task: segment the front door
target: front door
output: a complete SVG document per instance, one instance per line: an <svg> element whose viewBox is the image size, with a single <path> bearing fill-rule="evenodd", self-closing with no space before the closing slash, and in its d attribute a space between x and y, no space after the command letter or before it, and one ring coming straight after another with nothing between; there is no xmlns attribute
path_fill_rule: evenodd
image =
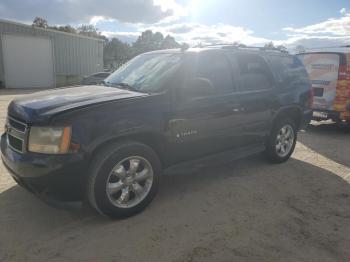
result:
<svg viewBox="0 0 350 262"><path fill-rule="evenodd" d="M239 133L235 124L236 104L235 94L236 88L233 81L233 77L230 63L224 53L211 51L209 52L202 52L194 56L192 61L194 70L189 75L189 77L201 78L210 82L215 90L213 94L205 96L180 97L170 117L169 123L170 137L169 139L171 150L174 154L174 162L182 161L222 151L229 148L233 147L239 138L237 136Z"/></svg>

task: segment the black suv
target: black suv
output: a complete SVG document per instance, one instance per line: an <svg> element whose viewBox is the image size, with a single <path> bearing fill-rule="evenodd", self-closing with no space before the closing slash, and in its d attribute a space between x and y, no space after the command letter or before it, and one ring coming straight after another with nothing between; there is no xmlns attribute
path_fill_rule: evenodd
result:
<svg viewBox="0 0 350 262"><path fill-rule="evenodd" d="M132 215L144 209L155 196L163 169L181 163L204 159L208 161L218 156L233 159L262 151L270 161L278 163L286 161L294 150L298 130L311 119L311 88L307 74L301 62L294 56L275 50L230 46L212 46L185 50L166 50L147 53L137 56L106 79L101 86L86 86L56 89L37 93L12 101L9 106L5 132L2 136L1 145L2 160L18 184L37 194L68 200L79 199L84 200L101 213L113 217L124 217Z"/></svg>

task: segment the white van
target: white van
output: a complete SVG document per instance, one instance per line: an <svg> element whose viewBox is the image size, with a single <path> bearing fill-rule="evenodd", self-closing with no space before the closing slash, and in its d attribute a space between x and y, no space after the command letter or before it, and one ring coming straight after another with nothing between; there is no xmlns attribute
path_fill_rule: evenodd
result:
<svg viewBox="0 0 350 262"><path fill-rule="evenodd" d="M298 56L304 65L308 73L313 89L313 120L326 120L331 119L336 122L346 122L350 123L350 53L336 52L314 52L310 53L306 53L298 54Z"/></svg>

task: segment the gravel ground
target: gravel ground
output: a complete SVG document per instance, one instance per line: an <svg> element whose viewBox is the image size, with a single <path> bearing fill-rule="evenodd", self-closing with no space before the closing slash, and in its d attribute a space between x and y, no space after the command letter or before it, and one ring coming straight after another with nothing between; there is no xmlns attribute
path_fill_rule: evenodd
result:
<svg viewBox="0 0 350 262"><path fill-rule="evenodd" d="M114 221L76 208L70 210L53 208L40 201L34 196L15 184L1 163L0 166L0 261L180 261L342 261L350 261L350 133L328 124L314 125L299 133L299 141L293 157L287 163L280 165L272 165L265 162L259 155L218 166L202 167L165 175L158 195L154 201L143 213L125 220ZM0 125L2 129L7 103L19 93L19 91L0 91Z"/></svg>

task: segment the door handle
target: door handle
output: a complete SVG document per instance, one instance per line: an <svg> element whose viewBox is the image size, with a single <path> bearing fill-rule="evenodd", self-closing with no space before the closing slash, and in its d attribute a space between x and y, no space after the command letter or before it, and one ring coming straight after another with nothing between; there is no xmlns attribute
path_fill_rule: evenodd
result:
<svg viewBox="0 0 350 262"><path fill-rule="evenodd" d="M232 112L237 113L245 111L245 108L244 107L236 106L235 106L232 108Z"/></svg>
<svg viewBox="0 0 350 262"><path fill-rule="evenodd" d="M175 123L184 122L187 120L185 119L172 119L168 121L170 122L168 123Z"/></svg>

